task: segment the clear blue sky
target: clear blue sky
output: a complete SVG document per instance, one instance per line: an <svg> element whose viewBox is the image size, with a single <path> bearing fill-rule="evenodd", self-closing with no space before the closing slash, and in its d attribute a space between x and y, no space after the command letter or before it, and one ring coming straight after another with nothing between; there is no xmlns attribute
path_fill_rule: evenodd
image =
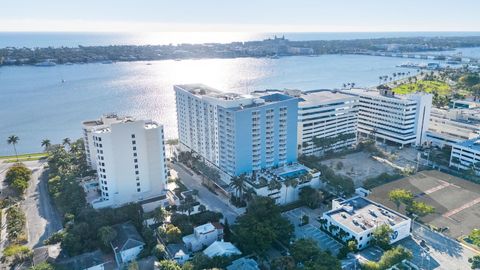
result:
<svg viewBox="0 0 480 270"><path fill-rule="evenodd" d="M254 31L258 32L271 31L343 31L347 32L354 31L480 31L480 0L405 0L401 1L379 0L172 0L9 0L1 0L0 31Z"/></svg>

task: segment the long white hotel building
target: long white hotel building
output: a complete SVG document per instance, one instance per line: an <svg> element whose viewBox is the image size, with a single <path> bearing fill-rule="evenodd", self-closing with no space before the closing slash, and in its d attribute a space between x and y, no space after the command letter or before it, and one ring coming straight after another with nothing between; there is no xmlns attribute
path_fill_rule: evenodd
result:
<svg viewBox="0 0 480 270"><path fill-rule="evenodd" d="M330 150L336 151L343 148L355 146L357 139L357 125L359 97L357 96L329 90L316 90L302 92L300 96L298 119L298 143L301 154L311 155L320 154ZM337 142L327 147L319 147L314 143L314 139L331 138L339 138L346 135L352 135L347 138L342 140L337 140Z"/></svg>
<svg viewBox="0 0 480 270"><path fill-rule="evenodd" d="M431 112L430 124L427 133L427 139L434 145L442 147L446 145L452 146L457 143L476 138L480 136L480 109L439 109L433 108Z"/></svg>
<svg viewBox="0 0 480 270"><path fill-rule="evenodd" d="M91 166L97 170L101 198L92 204L97 203L98 207L119 206L132 202L136 202L157 197L165 194L165 188L167 176L163 126L152 121L138 120L131 117L118 117L114 115L109 115L97 120L83 122L86 148L88 149L87 160Z"/></svg>
<svg viewBox="0 0 480 270"><path fill-rule="evenodd" d="M406 95L396 95L390 90L382 90L350 89L342 92L359 96L358 129L359 135L391 142L402 146L409 145L423 145L426 141L426 133L429 125L431 106L432 108L432 94L418 93Z"/></svg>
<svg viewBox="0 0 480 270"><path fill-rule="evenodd" d="M197 153L224 172L231 176L247 173L265 168L284 165L296 161L297 157L297 119L298 99L287 95L276 93L259 96L246 95L233 93L226 93L201 84L192 84L190 85L175 85L178 128L180 146L185 150L191 150Z"/></svg>
<svg viewBox="0 0 480 270"><path fill-rule="evenodd" d="M343 93L339 91L325 89L304 91L288 89L290 90L263 90L255 91L254 94L282 93L299 99L298 109L297 130L297 142L299 154L312 155L321 155L325 152L331 150L336 151L347 147L351 147L355 145L357 141L357 126L359 97L355 95ZM320 140L324 138L336 138L336 143L326 146L320 146L314 143L316 139ZM346 135L350 135L342 139L340 138Z"/></svg>

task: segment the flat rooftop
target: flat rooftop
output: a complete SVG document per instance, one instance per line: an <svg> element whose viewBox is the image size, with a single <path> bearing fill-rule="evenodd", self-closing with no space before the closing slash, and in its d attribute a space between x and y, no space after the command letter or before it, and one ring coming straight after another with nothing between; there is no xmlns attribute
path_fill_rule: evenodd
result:
<svg viewBox="0 0 480 270"><path fill-rule="evenodd" d="M263 92L263 95L260 95L256 92L252 93L255 95L226 92L223 92L214 88L201 84L189 84L185 85L178 85L174 86L184 90L200 98L204 98L218 103L222 107L236 111L254 107L257 107L287 100L296 99L298 98L277 92Z"/></svg>
<svg viewBox="0 0 480 270"><path fill-rule="evenodd" d="M111 123L110 124L100 125L92 129L92 132L97 134L102 133L107 133L111 132L111 125L113 125L125 123L131 123L139 121L144 121L144 128L147 129L152 129L157 128L160 126L157 122L150 120L135 120L134 118L128 117L129 118L125 118L122 120Z"/></svg>
<svg viewBox="0 0 480 270"><path fill-rule="evenodd" d="M338 199L335 200L342 206L325 213L338 223L343 225L353 232L359 233L373 228L379 225L385 224L393 226L410 219L382 205L369 200L363 197L354 197L348 200Z"/></svg>
<svg viewBox="0 0 480 270"><path fill-rule="evenodd" d="M380 97L391 98L401 100L408 100L409 95L401 95L397 94L393 95L383 95L379 90L375 89L368 89L354 88L356 89L342 90L343 93L357 95L365 95L375 97Z"/></svg>
<svg viewBox="0 0 480 270"><path fill-rule="evenodd" d="M310 91L302 92L300 97L300 101L299 106L304 107L312 106L324 103L333 103L337 101L348 99L354 99L355 97L353 95L333 90L314 90Z"/></svg>
<svg viewBox="0 0 480 270"><path fill-rule="evenodd" d="M187 84L183 85L175 85L180 88L181 88L186 91L199 97L205 96L210 97L211 97L223 100L235 100L248 98L252 98L252 96L250 95L234 93L223 92L219 90L209 86L202 84Z"/></svg>

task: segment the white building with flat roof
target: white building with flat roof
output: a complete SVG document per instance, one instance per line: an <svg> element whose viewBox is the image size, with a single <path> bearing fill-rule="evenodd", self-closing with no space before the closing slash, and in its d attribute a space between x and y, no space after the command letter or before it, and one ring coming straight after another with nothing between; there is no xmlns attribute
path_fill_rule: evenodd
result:
<svg viewBox="0 0 480 270"><path fill-rule="evenodd" d="M357 141L357 126L359 97L354 95L343 93L338 91L324 90L315 90L301 93L300 97L298 119L298 142L300 153L308 155L318 155L330 150L335 151L341 149L354 146ZM323 146L322 141L328 142Z"/></svg>
<svg viewBox="0 0 480 270"><path fill-rule="evenodd" d="M96 129L107 127L113 123L121 122L126 119L126 117L117 115L113 113L102 115L100 119L91 120L87 120L82 122L83 132L83 136L85 148L87 165L95 171L97 167L97 163L96 161L97 155L96 151L91 151L94 150L94 142L92 136L92 131Z"/></svg>
<svg viewBox="0 0 480 270"><path fill-rule="evenodd" d="M182 238L183 242L189 251L195 252L203 249L207 247L213 243L218 240L223 240L223 227L216 226L211 223L207 223L196 227L195 226L193 234L187 235Z"/></svg>
<svg viewBox="0 0 480 270"><path fill-rule="evenodd" d="M112 121L101 120L103 124L90 127L87 133L91 164L95 163L101 196L91 202L95 208L112 206L113 207L154 198L165 195L165 189L167 177L167 170L165 152L163 126L149 120L137 120L131 117L112 117Z"/></svg>
<svg viewBox="0 0 480 270"><path fill-rule="evenodd" d="M445 145L451 145L475 138L480 136L480 109L448 109L450 110L432 108L431 113L430 121L427 133L427 139L431 144L442 147Z"/></svg>
<svg viewBox="0 0 480 270"><path fill-rule="evenodd" d="M411 229L411 219L382 205L360 196L358 196L345 200L340 198L332 201L332 210L324 213L322 217L322 227L346 242L355 238L358 244L357 248L362 249L366 247L371 243L373 232L378 226L385 224L391 227L393 231L390 243L394 243L409 236Z"/></svg>
<svg viewBox="0 0 480 270"><path fill-rule="evenodd" d="M480 175L480 137L478 137L473 139L458 143L453 144L452 147L450 161L450 166L458 169L465 170L469 170L473 169L476 175Z"/></svg>
<svg viewBox="0 0 480 270"><path fill-rule="evenodd" d="M363 136L382 140L397 144L402 146L407 145L423 145L426 141L426 133L428 128L432 103L432 95L424 93L417 93L405 95L396 95L390 90L350 89L352 90L343 90L342 92L359 96L358 129L359 134Z"/></svg>

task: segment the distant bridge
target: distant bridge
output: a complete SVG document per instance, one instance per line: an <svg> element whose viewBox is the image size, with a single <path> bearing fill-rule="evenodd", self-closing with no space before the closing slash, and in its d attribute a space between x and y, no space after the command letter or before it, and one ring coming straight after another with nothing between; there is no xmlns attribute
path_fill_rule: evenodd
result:
<svg viewBox="0 0 480 270"><path fill-rule="evenodd" d="M454 55L433 54L423 53L404 53L386 52L382 52L368 51L366 52L356 52L353 54L365 55L376 56L391 57L395 57L409 59L417 59L432 60L452 62L457 62L460 64L480 64L480 58L472 57L465 57L460 54Z"/></svg>

